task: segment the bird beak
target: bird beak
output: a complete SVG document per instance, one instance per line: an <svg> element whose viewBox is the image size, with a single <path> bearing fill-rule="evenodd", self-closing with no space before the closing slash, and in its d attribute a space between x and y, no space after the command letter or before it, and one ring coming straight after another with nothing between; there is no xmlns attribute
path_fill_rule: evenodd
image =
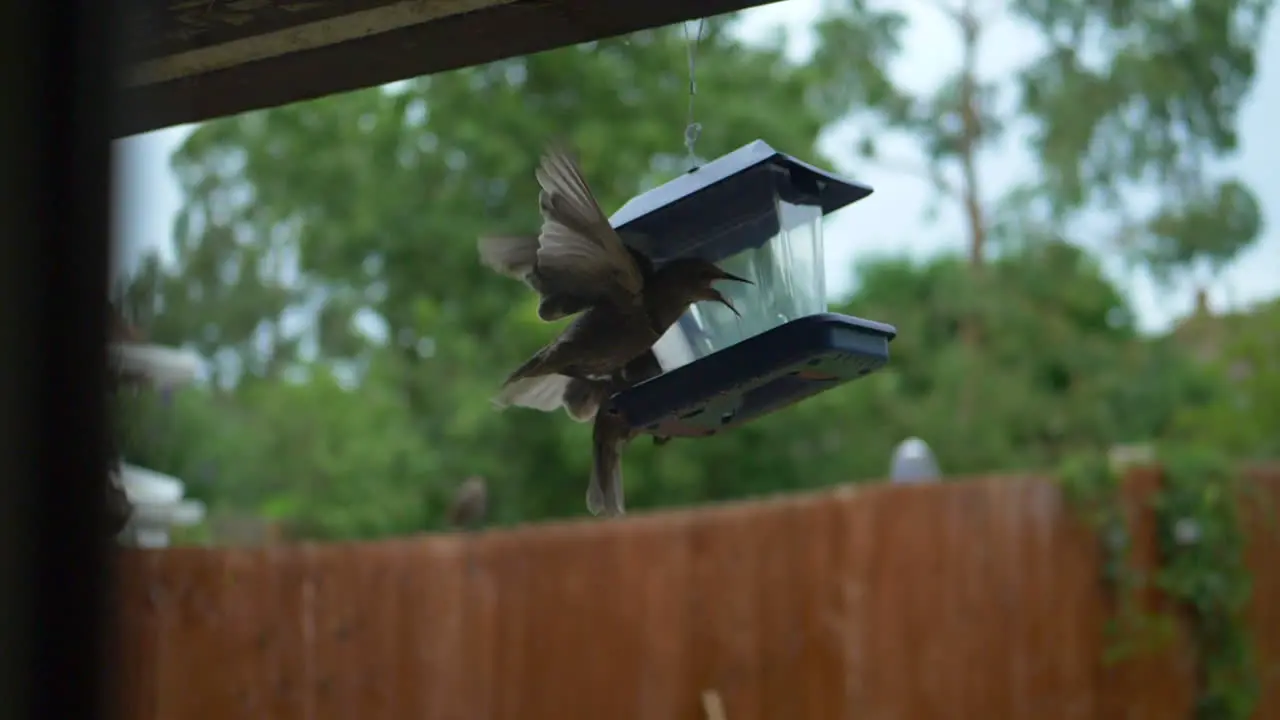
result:
<svg viewBox="0 0 1280 720"><path fill-rule="evenodd" d="M747 284L754 285L752 281L725 271L721 270L719 279L728 280Z"/></svg>
<svg viewBox="0 0 1280 720"><path fill-rule="evenodd" d="M735 315L741 318L741 314L726 296L714 289L709 289L706 299L710 301L718 302L729 308Z"/></svg>

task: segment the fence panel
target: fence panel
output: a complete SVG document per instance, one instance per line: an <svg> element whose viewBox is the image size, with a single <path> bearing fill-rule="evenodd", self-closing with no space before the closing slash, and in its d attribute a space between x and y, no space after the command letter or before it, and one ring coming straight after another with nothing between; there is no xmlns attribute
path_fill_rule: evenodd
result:
<svg viewBox="0 0 1280 720"><path fill-rule="evenodd" d="M1194 661L1183 637L1166 651L1105 668L1101 663L1110 608L1100 580L1096 537L1074 517L1051 482L1029 478L1005 478L936 485L866 486L774 500L636 517L620 522L585 522L375 543L281 546L258 549L182 549L124 552L121 583L121 703L125 720L268 718L272 720L454 720L693 719L702 717L701 693L718 692L731 720L968 718L1157 719L1188 717L1193 691ZM1265 695L1258 718L1280 718L1280 543L1275 526L1252 514L1249 559L1257 578L1250 616L1263 664ZM1152 516L1143 506L1159 477L1137 472L1127 486L1136 535L1135 559L1149 569L1156 560ZM1255 475L1258 486L1280 493L1280 475ZM1168 603L1151 591L1142 600L1152 610Z"/></svg>

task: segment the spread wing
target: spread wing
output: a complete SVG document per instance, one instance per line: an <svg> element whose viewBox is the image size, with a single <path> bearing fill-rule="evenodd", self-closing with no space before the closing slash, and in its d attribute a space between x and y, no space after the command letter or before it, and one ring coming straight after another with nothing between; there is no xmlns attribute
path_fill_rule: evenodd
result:
<svg viewBox="0 0 1280 720"><path fill-rule="evenodd" d="M538 267L539 238L535 236L488 236L480 238L477 244L481 263L499 274L521 280L542 297L537 313L542 320L550 322L579 313L608 295L602 295L600 287L592 287L588 295L579 294L585 285L571 273L548 271ZM649 263L647 259L637 255L637 262Z"/></svg>
<svg viewBox="0 0 1280 720"><path fill-rule="evenodd" d="M607 299L625 304L636 301L642 292L644 278L631 253L611 226L581 174L576 162L563 150L551 149L544 157L536 175L541 188L540 203L544 220L540 235L537 256L538 271L560 294Z"/></svg>
<svg viewBox="0 0 1280 720"><path fill-rule="evenodd" d="M521 379L503 387L499 394L490 401L499 409L511 406L524 407L549 412L555 411L562 405L566 390L572 382L571 378L561 375L546 375Z"/></svg>
<svg viewBox="0 0 1280 720"><path fill-rule="evenodd" d="M525 281L535 270L539 245L538 238L531 236L488 236L479 238L477 245L482 264L500 274Z"/></svg>
<svg viewBox="0 0 1280 720"><path fill-rule="evenodd" d="M539 318L549 322L576 314L609 296L602 295L598 287L583 287L572 274L549 272L540 267L527 280L528 284L543 297L538 309ZM640 272L643 282L647 282L654 272L652 261L642 253L626 245L628 251Z"/></svg>

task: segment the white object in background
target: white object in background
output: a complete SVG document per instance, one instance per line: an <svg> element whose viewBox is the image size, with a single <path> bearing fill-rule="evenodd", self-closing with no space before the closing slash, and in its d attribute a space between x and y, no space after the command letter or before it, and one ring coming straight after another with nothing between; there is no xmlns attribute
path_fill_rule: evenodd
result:
<svg viewBox="0 0 1280 720"><path fill-rule="evenodd" d="M185 500L170 504L152 504L140 503L133 506L132 518L140 525L168 527L181 527L195 525L204 520L205 508L202 502L191 500Z"/></svg>
<svg viewBox="0 0 1280 720"><path fill-rule="evenodd" d="M166 547L169 543L169 530L174 527L195 525L202 521L205 515L205 506L198 501L183 501L185 489L181 481L165 474L127 464L121 463L119 470L119 481L132 507L131 517L124 534L138 547Z"/></svg>
<svg viewBox="0 0 1280 720"><path fill-rule="evenodd" d="M120 468L121 485L132 504L160 505L178 503L184 495L184 485L180 480L164 474L125 463L121 463Z"/></svg>
<svg viewBox="0 0 1280 720"><path fill-rule="evenodd" d="M185 489L181 480L154 471L120 462L114 478L123 491L131 507L130 518L120 537L123 542L141 547L166 547L169 543L169 530L174 527L199 524L205 516L205 506L197 501L183 501ZM157 345L117 342L110 345L110 354L123 375L143 378L154 386L166 387L188 384L198 379L202 366L201 358L193 353Z"/></svg>
<svg viewBox="0 0 1280 720"><path fill-rule="evenodd" d="M133 544L142 548L161 548L168 547L170 543L169 533L164 528L137 526L132 529L132 536Z"/></svg>
<svg viewBox="0 0 1280 720"><path fill-rule="evenodd" d="M935 458L927 443L917 437L909 437L897 445L892 456L890 474L890 481L894 483L911 483L934 482L940 479L940 472Z"/></svg>
<svg viewBox="0 0 1280 720"><path fill-rule="evenodd" d="M1132 467L1150 466L1156 462L1156 453L1153 445L1146 443L1138 443L1136 444L1119 444L1111 446L1108 450L1108 462L1112 472L1121 473Z"/></svg>
<svg viewBox="0 0 1280 720"><path fill-rule="evenodd" d="M155 345L148 345L128 343L113 343L112 353L122 372L128 375L139 375L144 376L157 385L165 386L182 385L194 382L198 377L202 367L202 362L199 356L191 352Z"/></svg>

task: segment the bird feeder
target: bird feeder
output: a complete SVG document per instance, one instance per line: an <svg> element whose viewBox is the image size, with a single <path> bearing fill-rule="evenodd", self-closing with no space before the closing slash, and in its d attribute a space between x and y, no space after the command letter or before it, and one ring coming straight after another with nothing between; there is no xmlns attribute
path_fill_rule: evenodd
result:
<svg viewBox="0 0 1280 720"><path fill-rule="evenodd" d="M870 374L888 362L888 346L897 329L885 324L827 312L822 236L823 217L870 195L872 189L843 179L784 154L758 140L628 201L610 220L626 244L651 258L656 269L677 258L700 257L754 283L723 282L717 287L740 311L741 317L717 303L697 303L652 348L664 373L614 396L604 410L621 414L634 430L667 437L705 436L742 424L826 390Z"/></svg>

